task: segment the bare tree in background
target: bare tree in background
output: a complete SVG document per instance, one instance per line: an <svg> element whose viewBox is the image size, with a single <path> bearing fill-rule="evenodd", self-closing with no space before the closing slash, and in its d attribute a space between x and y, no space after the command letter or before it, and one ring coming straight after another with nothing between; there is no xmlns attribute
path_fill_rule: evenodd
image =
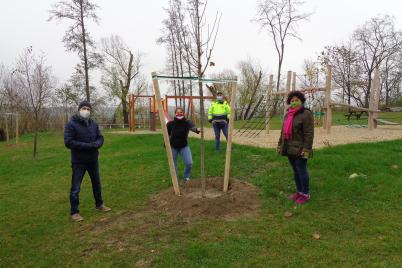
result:
<svg viewBox="0 0 402 268"><path fill-rule="evenodd" d="M138 52L135 56L128 46L124 42L121 37L113 35L108 38L104 38L101 40L103 53L104 63L102 81L102 83L112 96L118 97L122 108L124 123L128 125L129 121L128 114L127 96L133 81L137 77L139 77L141 65L141 56ZM135 85L140 87L141 85Z"/></svg>
<svg viewBox="0 0 402 268"><path fill-rule="evenodd" d="M313 13L300 13L298 9L304 4L304 2L295 0L264 0L259 2L257 9L258 9L255 21L260 24L261 28L267 30L272 37L278 57L278 65L277 82L276 87L279 92L281 71L285 52L285 43L288 38L293 38L300 39L297 28L299 22L307 20Z"/></svg>
<svg viewBox="0 0 402 268"><path fill-rule="evenodd" d="M356 43L356 49L359 54L359 58L364 67L366 74L367 86L363 93L365 93L364 100L364 106L368 107L373 75L375 69L380 66L383 61L400 51L402 48L402 33L394 29L394 19L387 15L374 18L372 18L362 26L355 30L353 37Z"/></svg>
<svg viewBox="0 0 402 268"><path fill-rule="evenodd" d="M262 70L261 66L249 60L245 61L241 61L238 65L240 70L239 101L240 115L240 119L246 120L251 119L261 104L265 96L266 92L263 92L264 80L263 78L266 76Z"/></svg>
<svg viewBox="0 0 402 268"><path fill-rule="evenodd" d="M356 100L354 92L355 92L354 88L361 75L361 67L359 67L360 63L357 51L353 47L351 39L347 44L332 46L327 46L321 53L319 60L321 64L323 69L325 69L327 64L331 65L333 68L332 73L333 79L336 85L342 88L342 97L343 102L346 98L348 104L351 104L351 99L353 98ZM357 103L361 102L357 100Z"/></svg>
<svg viewBox="0 0 402 268"><path fill-rule="evenodd" d="M391 104L392 99L399 100L401 95L402 77L402 50L397 53L391 56L386 58L381 66L380 71L381 80L382 84L382 88L384 89L384 93L385 105L388 106Z"/></svg>
<svg viewBox="0 0 402 268"><path fill-rule="evenodd" d="M55 90L54 98L55 96L55 101L63 106L63 127L68 120L68 117L70 113L69 110L73 105L75 109L76 107L77 102L79 102L80 98L79 99L79 94L74 88L74 87L67 83L66 83L59 87Z"/></svg>
<svg viewBox="0 0 402 268"><path fill-rule="evenodd" d="M16 78L18 86L29 104L30 110L34 117L34 133L33 156L36 159L37 151L37 145L39 126L39 121L42 110L47 101L50 99L55 81L55 79L52 75L51 68L46 65L46 59L43 54L38 56L33 54L32 48L26 48L18 60L17 65L17 78Z"/></svg>
<svg viewBox="0 0 402 268"><path fill-rule="evenodd" d="M195 68L192 66L191 62L194 46L193 46L189 28L189 17L186 12L186 6L182 0L170 0L168 8L165 9L168 16L163 22L162 36L158 38L157 43L165 45L169 54L167 67L172 76L190 76L188 77L194 76ZM172 83L174 94L178 96L183 95L193 95L193 82L177 81L173 80ZM179 99L179 105L185 109L185 102ZM177 107L178 100L175 99Z"/></svg>
<svg viewBox="0 0 402 268"><path fill-rule="evenodd" d="M82 62L77 67L78 72L84 74L85 80L85 92L87 101L90 101L90 94L89 71L92 68L96 67L96 65L100 63L101 59L100 55L95 52L95 42L89 35L87 28L87 21L91 20L98 23L98 17L96 13L98 6L92 3L88 0L64 0L66 1L61 1L54 5L52 10L50 10L50 16L49 20L55 19L56 20L60 20L67 19L72 21L72 25L68 29L63 37L63 41L68 52L69 51L76 52Z"/></svg>

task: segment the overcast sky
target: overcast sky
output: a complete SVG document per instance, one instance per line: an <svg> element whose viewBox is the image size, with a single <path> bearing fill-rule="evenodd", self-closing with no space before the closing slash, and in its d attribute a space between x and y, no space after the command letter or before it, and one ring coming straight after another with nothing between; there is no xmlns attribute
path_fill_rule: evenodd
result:
<svg viewBox="0 0 402 268"><path fill-rule="evenodd" d="M382 14L394 15L397 29L402 30L402 0L307 0L303 10L315 12L309 22L303 22L300 26L300 35L303 41L293 40L287 41L283 71L292 70L300 73L304 59L309 58L315 59L324 46L340 42L348 38L356 27L362 24L370 18ZM0 31L1 35L0 50L0 63L10 68L15 62L17 57L25 47L32 45L35 51L42 51L46 53L49 65L53 66L53 71L61 83L69 78L78 59L75 54L66 52L61 41L69 22L65 21L60 23L55 21L47 21L49 15L48 11L57 0L15 0L11 1L1 0ZM93 0L100 8L98 12L100 19L99 25L89 24L89 31L95 40L115 34L120 35L132 50L144 53L144 73L150 77L150 71L163 71L166 61L166 52L164 47L156 44L156 39L160 36L161 22L166 16L163 8L167 7L168 0L113 0ZM235 69L238 62L250 58L257 60L268 72L275 73L277 58L271 39L266 32L260 31L259 26L251 21L256 13L257 0L208 0L208 14L211 20L217 10L223 14L213 60L217 64L209 72L216 72L226 69Z"/></svg>

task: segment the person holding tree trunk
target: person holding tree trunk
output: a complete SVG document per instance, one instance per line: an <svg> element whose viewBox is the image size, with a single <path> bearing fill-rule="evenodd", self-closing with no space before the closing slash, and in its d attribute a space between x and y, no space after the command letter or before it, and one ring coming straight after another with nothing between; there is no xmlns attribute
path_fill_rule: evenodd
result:
<svg viewBox="0 0 402 268"><path fill-rule="evenodd" d="M309 185L310 179L307 168L307 160L312 157L312 148L314 136L314 121L312 112L303 106L306 100L304 94L298 91L293 91L288 94L287 99L287 104L290 105L284 118L281 134L278 143L277 152L282 155L287 156L290 164L293 170L296 187L297 191L289 197L293 201L298 204L304 204L310 200L310 192Z"/></svg>
<svg viewBox="0 0 402 268"><path fill-rule="evenodd" d="M170 143L172 150L173 158L176 170L176 174L178 172L177 167L177 163L178 155L180 154L182 158L183 162L185 166L184 175L184 181L189 181L193 163L192 158L190 147L188 141L188 135L190 130L198 134L201 132L193 123L193 122L187 119L184 114L184 109L178 106L175 110L175 116L173 120L167 123L167 127Z"/></svg>
<svg viewBox="0 0 402 268"><path fill-rule="evenodd" d="M101 184L99 170L98 156L99 154L98 149L102 147L104 139L96 122L90 118L90 115L92 107L88 101L82 101L78 107L78 113L74 115L66 125L64 132L64 140L65 146L71 150L72 180L70 194L70 202L71 208L70 212L72 221L82 221L83 217L79 213L78 207L79 205L79 195L81 184L86 171L89 174L91 181L93 193L95 200L95 209L102 212L107 212L112 210L104 205L101 192Z"/></svg>

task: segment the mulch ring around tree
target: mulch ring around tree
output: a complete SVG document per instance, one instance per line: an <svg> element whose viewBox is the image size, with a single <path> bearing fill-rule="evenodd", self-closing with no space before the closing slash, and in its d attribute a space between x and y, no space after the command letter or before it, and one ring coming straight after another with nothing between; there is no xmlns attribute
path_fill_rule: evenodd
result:
<svg viewBox="0 0 402 268"><path fill-rule="evenodd" d="M166 189L152 196L150 202L150 207L154 210L167 213L185 220L196 219L227 219L227 220L245 217L255 216L261 207L261 203L258 194L260 189L253 185L242 181L231 179L228 192L223 193L223 178L219 177L207 178L205 197L202 197L201 179L194 179L187 182L180 182L180 186L181 196L174 195L173 188Z"/></svg>

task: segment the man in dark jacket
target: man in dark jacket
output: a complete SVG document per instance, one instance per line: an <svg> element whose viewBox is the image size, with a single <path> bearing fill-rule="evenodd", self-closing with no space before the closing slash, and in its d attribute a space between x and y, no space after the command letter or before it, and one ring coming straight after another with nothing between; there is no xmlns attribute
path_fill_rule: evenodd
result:
<svg viewBox="0 0 402 268"><path fill-rule="evenodd" d="M66 125L64 133L64 140L65 146L71 150L72 178L72 184L70 193L71 215L72 220L77 221L82 221L83 217L79 213L78 207L79 205L79 194L82 181L86 171L87 171L90 177L92 186L93 193L95 200L95 206L98 211L106 212L112 210L111 209L103 205L103 202L101 192L101 185L99 172L98 155L98 149L103 145L104 139L95 121L90 118L90 114L92 107L90 103L86 101L82 101L79 105L78 109L78 113L74 115Z"/></svg>

